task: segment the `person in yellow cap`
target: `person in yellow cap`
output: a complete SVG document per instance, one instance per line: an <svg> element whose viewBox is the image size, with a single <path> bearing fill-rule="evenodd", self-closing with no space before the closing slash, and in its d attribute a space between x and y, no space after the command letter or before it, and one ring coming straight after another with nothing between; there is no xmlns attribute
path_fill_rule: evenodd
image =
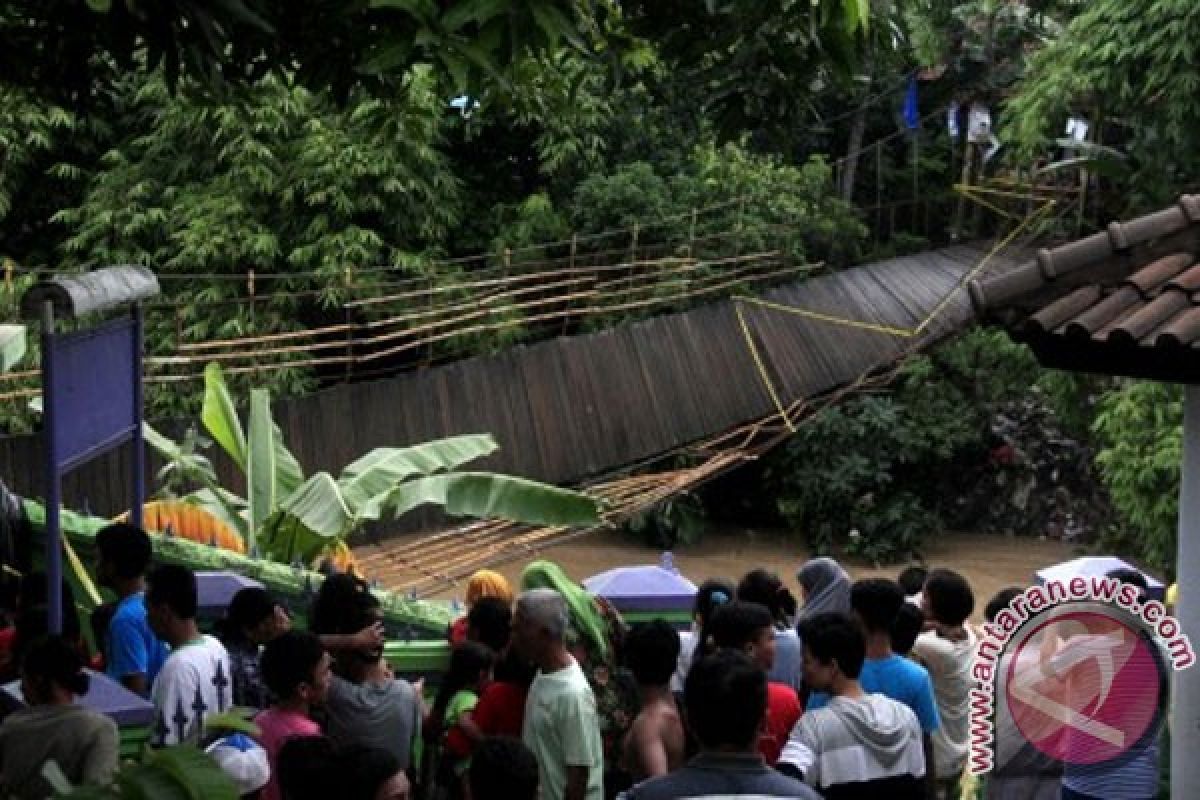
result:
<svg viewBox="0 0 1200 800"><path fill-rule="evenodd" d="M507 579L502 575L494 571L485 569L474 572L467 581L465 602L468 612L482 598L496 598L511 607L514 597L513 591ZM452 645L457 645L466 640L468 624L466 613L452 623L449 630L448 637Z"/></svg>

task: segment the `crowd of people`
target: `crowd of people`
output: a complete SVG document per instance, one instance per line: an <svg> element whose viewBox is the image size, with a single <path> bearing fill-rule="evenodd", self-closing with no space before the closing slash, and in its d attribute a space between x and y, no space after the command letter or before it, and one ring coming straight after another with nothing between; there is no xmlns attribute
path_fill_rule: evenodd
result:
<svg viewBox="0 0 1200 800"><path fill-rule="evenodd" d="M192 743L206 748L246 796L274 800L399 800L416 796L436 800L651 800L700 797L966 799L970 702L977 635L969 622L976 600L967 579L952 570L908 568L895 579L852 579L833 558L813 558L798 569L799 599L770 571L756 568L736 582L708 579L695 595L692 626L684 632L661 620L628 627L608 602L589 594L553 563L538 561L525 568L516 591L497 572L480 571L467 584L467 612L446 632L452 647L448 665L431 688L394 674L383 653L384 633L380 604L363 580L338 574L324 580L300 631L285 608L261 588L237 593L213 636L199 631L195 574L179 565L152 566L150 540L139 528L117 523L97 535L97 576L117 601L92 619L106 674L154 703L153 746ZM74 783L104 783L117 767L117 731L111 720L76 704L88 685L77 618L55 637L43 636L35 616L45 603L45 580L31 577L13 601L16 632L0 641L28 704L0 724L0 797L41 798L51 793L41 766L51 759ZM999 771L987 787L987 798L1116 797L1095 789L1113 776L1071 773L1026 749L1003 759L1020 773ZM255 735L219 735L205 721L232 708L254 708ZM1124 772L1122 800L1154 797L1147 774ZM1002 593L986 609L993 616L1006 602ZM1157 744L1143 766L1157 765Z"/></svg>

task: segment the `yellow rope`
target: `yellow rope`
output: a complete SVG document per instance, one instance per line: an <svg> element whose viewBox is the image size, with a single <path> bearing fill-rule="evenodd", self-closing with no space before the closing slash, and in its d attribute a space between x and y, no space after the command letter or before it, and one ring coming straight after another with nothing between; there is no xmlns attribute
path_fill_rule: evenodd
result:
<svg viewBox="0 0 1200 800"><path fill-rule="evenodd" d="M1009 246L1025 229L1055 205L1055 200L1048 200L1039 208L1025 217L1008 235L993 246L979 263L964 275L915 328L906 329L842 317L790 306L746 296L733 297L734 308L742 334L761 380L768 393L777 413L792 434L796 429L768 372L762 356L751 334L744 310L744 304L752 304L768 309L804 317L823 322L905 338L919 337L953 300L961 287L974 278L986 267L997 254Z"/></svg>
<svg viewBox="0 0 1200 800"><path fill-rule="evenodd" d="M801 308L775 303L757 298L739 295L734 298L736 302L749 304L813 319L819 321L901 337L910 337L916 334L913 330L849 319Z"/></svg>
<svg viewBox="0 0 1200 800"><path fill-rule="evenodd" d="M1055 200L1048 200L1045 204L1025 218L1019 225L1015 226L1012 232L994 246L976 266L962 277L955 286L917 327L914 332L919 335L935 320L952 300L959 289L979 274L990 262L994 256L1006 248L1030 225L1055 205Z"/></svg>
<svg viewBox="0 0 1200 800"><path fill-rule="evenodd" d="M754 362L758 372L778 413L781 417L791 433L797 432L779 397L773 382L768 374L760 354L754 343L741 305L735 301L734 306L736 315L744 338L749 348Z"/></svg>

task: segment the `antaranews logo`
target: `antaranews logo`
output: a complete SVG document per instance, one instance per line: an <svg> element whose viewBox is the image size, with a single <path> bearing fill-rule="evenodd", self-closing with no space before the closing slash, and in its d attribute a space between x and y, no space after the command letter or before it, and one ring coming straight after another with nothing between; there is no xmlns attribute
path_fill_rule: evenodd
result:
<svg viewBox="0 0 1200 800"><path fill-rule="evenodd" d="M1142 601L1139 587L1108 577L1078 577L1025 589L983 629L972 670L975 686L970 690L970 750L967 770L976 775L990 772L1020 749L1030 747L1063 764L1090 765L1113 761L1135 751L1157 736L1166 712L1171 670L1190 668L1196 660L1191 643L1160 601Z"/></svg>

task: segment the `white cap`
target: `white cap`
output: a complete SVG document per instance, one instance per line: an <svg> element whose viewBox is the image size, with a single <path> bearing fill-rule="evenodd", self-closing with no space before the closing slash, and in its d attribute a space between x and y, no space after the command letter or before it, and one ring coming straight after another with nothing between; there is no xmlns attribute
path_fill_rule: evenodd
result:
<svg viewBox="0 0 1200 800"><path fill-rule="evenodd" d="M270 767L267 752L261 746L248 736L238 733L221 738L212 744L206 751L234 782L240 795L252 793L264 787L270 778Z"/></svg>

